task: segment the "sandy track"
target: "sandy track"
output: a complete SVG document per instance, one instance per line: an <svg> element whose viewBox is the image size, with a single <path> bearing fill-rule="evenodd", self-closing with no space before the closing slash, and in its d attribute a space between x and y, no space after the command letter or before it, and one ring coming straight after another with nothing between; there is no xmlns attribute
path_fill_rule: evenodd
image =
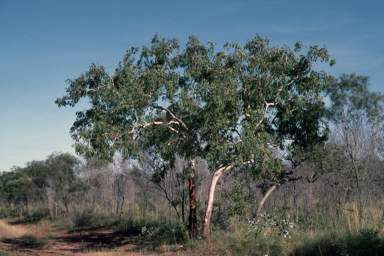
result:
<svg viewBox="0 0 384 256"><path fill-rule="evenodd" d="M69 231L58 227L54 228L50 226L39 223L27 223L17 220L0 220L0 235L1 241L0 251L16 252L19 255L112 255L181 255L176 252L160 253L152 252L146 253L145 246L145 242L136 235L122 232L116 232L105 227L91 228L80 228Z"/></svg>

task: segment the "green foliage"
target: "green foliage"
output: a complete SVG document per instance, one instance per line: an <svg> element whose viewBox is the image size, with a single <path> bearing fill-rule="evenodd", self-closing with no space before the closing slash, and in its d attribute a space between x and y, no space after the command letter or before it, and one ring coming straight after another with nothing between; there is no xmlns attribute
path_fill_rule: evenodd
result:
<svg viewBox="0 0 384 256"><path fill-rule="evenodd" d="M277 232L270 232L270 229L263 226L256 230L252 226L246 225L243 223L236 223L234 228L229 229L231 230L224 231L219 234L223 239L223 243L222 247L226 248L226 255L289 255L289 247L287 243L291 239L286 239Z"/></svg>
<svg viewBox="0 0 384 256"><path fill-rule="evenodd" d="M228 190L224 189L221 193L224 198L230 201L230 204L228 205L228 209L225 213L226 216L229 217L237 215L243 215L246 211L246 203L244 200L244 195L246 191L246 189L244 186L244 184L235 182L233 186L232 190Z"/></svg>
<svg viewBox="0 0 384 256"><path fill-rule="evenodd" d="M331 172L336 172L347 175L350 172L351 168L348 157L345 154L342 147L335 143L329 142L325 144L319 144L313 145L308 148L295 148L291 153L291 159L294 164L299 165L303 160L307 165L307 167L311 169L315 174L314 178L318 178L320 174L325 174Z"/></svg>
<svg viewBox="0 0 384 256"><path fill-rule="evenodd" d="M332 104L328 113L328 118L336 124L341 123L344 125L353 125L354 122L358 122L362 120L371 124L375 122L384 120L384 116L383 112L384 108L384 96L379 92L369 92L369 77L365 76L359 76L354 73L350 74L342 74L339 78L334 80L333 84L327 90L327 94L330 98Z"/></svg>
<svg viewBox="0 0 384 256"><path fill-rule="evenodd" d="M50 216L50 210L46 208L35 208L31 210L25 215L24 216L30 221L39 221L43 219L49 218Z"/></svg>
<svg viewBox="0 0 384 256"><path fill-rule="evenodd" d="M68 206L75 196L82 192L86 191L90 186L79 177L79 162L76 157L68 153L53 153L44 161L35 161L29 162L25 168L14 167L10 172L4 172L0 174L0 196L3 201L9 205L14 204L20 207L14 208L14 214L19 215L20 210L24 212L25 217L38 220L47 216L48 209L43 209L38 212L27 212L29 201L33 201L46 200L47 196L46 191L47 187L55 192L52 195L54 201L63 203L68 213ZM22 209L17 209L21 207Z"/></svg>
<svg viewBox="0 0 384 256"><path fill-rule="evenodd" d="M54 153L48 157L45 163L49 171L49 177L52 183L52 187L55 192L55 200L60 201L67 207L72 199L73 192L75 192L79 189L83 188L81 181L76 178L79 172L79 162L77 158L72 155L68 153L64 154L60 154Z"/></svg>
<svg viewBox="0 0 384 256"><path fill-rule="evenodd" d="M316 63L327 62L332 66L336 61L330 59L326 47L310 46L305 54L301 52L301 45L297 44L294 51L286 46L282 47L270 47L268 39L258 36L248 42L243 46L235 42L224 44L224 51L216 52L214 41L204 45L196 36L190 36L184 50L180 51L178 40L155 35L149 47L132 47L111 74L102 66L93 64L89 67L89 71L74 79L68 80L69 85L64 96L54 102L59 106L74 106L83 98L87 98L92 105L88 110L76 112L77 117L70 131L75 143L76 152L89 158L94 156L111 161L116 153L120 153L124 158L140 158L140 149L154 148L164 163L174 167L176 155L186 159L204 158L211 170L228 167L233 168L247 165L255 178L260 178L262 174L285 175L285 169L281 161L274 153L295 147L307 148L311 145L326 142L329 130L324 119L326 113L322 95L334 78L323 71L316 71L313 67ZM152 182L159 183L165 177L169 169L165 166L157 168L152 178ZM233 212L241 213L243 207L239 201ZM287 140L291 141L290 147L285 144Z"/></svg>
<svg viewBox="0 0 384 256"><path fill-rule="evenodd" d="M105 67L94 64L90 66L89 71L75 79L68 81L69 85L66 96L55 100L59 107L76 105L81 98L88 98L92 106L87 110L79 112L71 130L72 137L76 142L76 151L89 157L94 156L111 160L116 151L122 153L125 158L137 155L141 147L154 146L164 161L174 162L176 154L184 158L193 158L199 156L206 160L212 169L222 166L240 166L246 161L253 160L255 176L265 169L282 172L282 165L272 155L274 151L285 147L284 140L292 140L292 145L305 147L310 144L324 142L327 138L327 126L323 119L325 112L321 93L327 89L333 78L322 71L316 71L311 67L318 62L328 62L333 65L334 61L330 60L326 47L310 46L305 54L300 52L301 47L296 46L294 51L287 47L270 47L268 39L258 36L247 42L244 47L236 43L226 43L222 52L215 52L215 44L211 42L204 46L196 36L190 37L184 50L180 51L178 40L170 39L155 35L151 47L132 47L111 75ZM155 179L162 179L164 172L159 172Z"/></svg>
<svg viewBox="0 0 384 256"><path fill-rule="evenodd" d="M179 223L180 224L171 225L173 226L163 224L156 227L151 227L143 226L141 230L141 233L144 237L153 242L155 247L158 246L166 244L176 244L185 242L185 241L188 237L188 231L185 226L184 226Z"/></svg>
<svg viewBox="0 0 384 256"><path fill-rule="evenodd" d="M116 216L106 213L97 212L91 211L83 211L75 214L75 216L72 221L74 225L70 228L79 227L97 227L109 225L116 219Z"/></svg>
<svg viewBox="0 0 384 256"><path fill-rule="evenodd" d="M5 172L1 173L0 178L0 186L1 196L5 202L10 203L18 204L19 203L28 203L28 192L32 184L31 180L28 176L28 174L25 168L15 167L9 172Z"/></svg>
<svg viewBox="0 0 384 256"><path fill-rule="evenodd" d="M377 256L381 255L384 250L384 238L380 236L378 230L366 229L362 229L357 234L351 233L347 233L337 234L331 231L326 233L322 236L317 237L309 241L304 241L307 243L301 248L299 248L295 254L304 255L312 255L349 256L368 255Z"/></svg>
<svg viewBox="0 0 384 256"><path fill-rule="evenodd" d="M332 86L327 89L327 94L331 100L331 106L328 110L327 115L328 119L335 125L335 132L338 142L349 159L350 171L353 170L357 188L360 189L361 185L360 182L364 177L372 162L376 161L382 158L383 147L384 109L384 95L379 92L369 92L369 77L365 76L358 76L354 73L351 74L343 74L332 82Z"/></svg>
<svg viewBox="0 0 384 256"><path fill-rule="evenodd" d="M114 230L127 232L129 233L138 234L142 232L142 227L146 226L147 227L157 228L158 226L163 225L167 225L165 222L155 218L151 217L153 216L136 215L138 216L132 215L127 215L123 214L121 215L115 216L114 220L111 222L111 226Z"/></svg>

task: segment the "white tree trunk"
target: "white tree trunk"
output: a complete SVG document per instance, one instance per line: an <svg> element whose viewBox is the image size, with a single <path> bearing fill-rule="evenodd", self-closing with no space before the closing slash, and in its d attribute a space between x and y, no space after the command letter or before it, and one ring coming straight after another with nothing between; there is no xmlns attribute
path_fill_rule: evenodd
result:
<svg viewBox="0 0 384 256"><path fill-rule="evenodd" d="M264 196L260 202L258 208L257 212L256 213L256 218L258 217L265 202L269 196L280 184L279 184L272 186Z"/></svg>
<svg viewBox="0 0 384 256"><path fill-rule="evenodd" d="M232 165L225 167L219 168L214 174L212 178L212 180L209 192L207 209L206 212L204 220L203 227L202 237L205 238L209 237L209 234L210 220L213 208L215 189L217 182L224 172L231 169L234 165L232 163ZM251 164L255 161L251 160L243 163L243 165L247 164Z"/></svg>
<svg viewBox="0 0 384 256"><path fill-rule="evenodd" d="M217 182L222 175L226 170L226 168L221 168L215 172L213 176L209 192L207 209L206 212L204 221L203 226L203 230L202 235L205 239L206 238L209 236L209 232L210 220L212 212L213 206L214 197L215 189Z"/></svg>

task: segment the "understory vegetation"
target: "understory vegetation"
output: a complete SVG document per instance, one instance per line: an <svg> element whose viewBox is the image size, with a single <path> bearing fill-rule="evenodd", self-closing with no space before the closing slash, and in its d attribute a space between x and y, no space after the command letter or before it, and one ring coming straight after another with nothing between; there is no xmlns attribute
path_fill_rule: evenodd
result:
<svg viewBox="0 0 384 256"><path fill-rule="evenodd" d="M42 217L41 221L45 221L47 225L64 227L70 230L75 230L80 227L95 227L106 226L122 235L129 236L137 236L146 243L145 252L155 252L157 248L166 245L170 245L167 250L189 255L291 255L380 255L384 249L384 206L382 201L370 200L363 203L355 201L336 206L326 206L319 203L310 212L306 211L303 204L296 209L291 202L285 207L272 210L260 215L258 219L252 219L252 211L247 211L244 215L225 218L222 223L215 223L212 228L212 233L209 239L190 238L186 226L179 222L169 223L169 209L159 209L142 214L139 208L125 207L122 213L113 213L81 210L72 212L70 216L66 215L64 210L54 221L47 216ZM2 233L1 241L5 242L11 238L17 238L38 248L42 247L49 242L32 234L22 232L6 224L6 220L2 220L0 224ZM116 248L110 248L102 252L114 252L118 255L123 255L127 252ZM28 211L17 217L23 216L23 220L28 222L37 219L29 217ZM9 212L11 218L12 208L2 208L3 215ZM214 218L218 217L216 210ZM93 254L94 250L88 253Z"/></svg>

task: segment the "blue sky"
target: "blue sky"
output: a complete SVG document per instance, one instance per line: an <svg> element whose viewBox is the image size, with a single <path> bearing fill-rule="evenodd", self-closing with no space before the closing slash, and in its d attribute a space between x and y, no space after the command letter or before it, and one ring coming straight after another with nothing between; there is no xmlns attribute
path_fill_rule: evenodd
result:
<svg viewBox="0 0 384 256"><path fill-rule="evenodd" d="M225 42L235 41L243 45L258 34L269 39L272 46L286 45L293 48L295 42L300 41L305 45L327 45L329 52L338 61L334 67L322 66L326 71L338 76L342 73L354 73L370 76L371 90L384 92L384 0L349 1L290 1L270 0L248 1L188 1L184 0L128 1L76 1L38 0L34 1L0 0L0 171L8 171L13 165L23 167L28 162L34 160L43 160L53 152L67 152L74 153L73 142L69 135L69 130L75 119L75 112L86 108L86 102L74 108L58 108L54 103L55 98L63 96L67 86L66 79L76 77L88 69L89 65L94 62L109 67L117 65L131 45L141 46L150 44L152 37L157 33L167 37L180 39L181 45L185 44L189 35L197 35L204 43L214 39L219 50Z"/></svg>

